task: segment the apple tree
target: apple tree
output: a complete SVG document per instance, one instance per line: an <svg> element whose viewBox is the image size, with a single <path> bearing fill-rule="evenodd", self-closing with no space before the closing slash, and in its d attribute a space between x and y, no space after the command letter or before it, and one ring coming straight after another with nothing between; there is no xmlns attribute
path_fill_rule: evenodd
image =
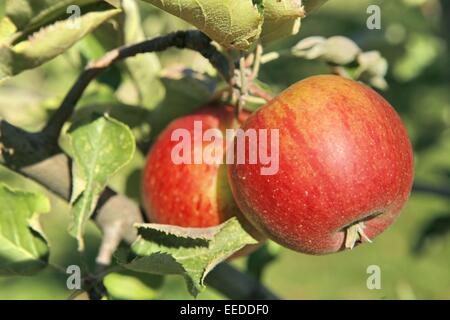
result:
<svg viewBox="0 0 450 320"><path fill-rule="evenodd" d="M275 97L278 92L260 79L260 69L282 57L317 62L329 72L345 78L360 81L378 90L386 90L388 62L378 51L365 51L354 41L341 35L304 37L288 50L265 50L275 41L302 33L302 27L327 0L95 0L8 0L0 2L0 87L29 70L40 68L64 55L79 67L79 77L60 82L58 92L43 112L43 125L37 128L25 128L11 121L0 120L0 165L37 183L41 188L29 190L9 186L7 182L0 181L0 276L32 276L50 268L68 278L66 266L54 263L45 226L38 222L52 208L47 193L52 193L68 204L70 219L58 227L75 240L77 245L64 248L80 256L81 285L72 287L70 299L86 293L91 299L113 298L132 299L147 295L149 289L136 282L138 278L156 288L166 275L183 276L190 295L197 296L208 285L230 298L239 299L253 298L274 299L278 297L261 283L264 268L278 257L279 246L271 241L262 245L247 258L246 273L229 264L229 258L244 247L259 242L242 227L237 218L231 218L218 225L205 228L191 228L154 223L147 218L139 197L139 182L129 187L133 192L118 191L114 185L123 172L131 173L130 168L142 167L142 161L158 135L173 119L189 114L211 101L224 101L234 106L236 114L256 111ZM152 22L142 20L142 10L150 7L165 12L164 18L175 16L180 30L161 35L157 29L151 37L145 34L143 24ZM164 58L175 51L189 52L189 59L198 59L201 71L190 69L182 62L174 66L164 66ZM95 225L101 233L101 239L92 255L92 239L87 233ZM131 89L124 95L124 87Z"/></svg>

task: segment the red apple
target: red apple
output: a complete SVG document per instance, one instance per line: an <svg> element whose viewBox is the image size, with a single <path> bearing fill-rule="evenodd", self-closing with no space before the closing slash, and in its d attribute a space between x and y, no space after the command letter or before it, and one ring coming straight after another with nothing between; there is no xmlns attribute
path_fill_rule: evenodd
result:
<svg viewBox="0 0 450 320"><path fill-rule="evenodd" d="M336 252L374 238L394 222L409 196L413 178L413 156L410 142L400 118L391 105L373 90L357 82L332 75L313 76L296 83L248 118L241 129L279 129L278 172L272 175L261 175L262 164L232 164L228 166L229 179L235 199L245 215L258 230L282 245L297 251L310 254L324 254ZM246 153L250 149L246 143Z"/></svg>
<svg viewBox="0 0 450 320"><path fill-rule="evenodd" d="M218 129L222 131L233 126L234 122L234 108L230 106L213 106L204 108L198 113L182 117L175 120L160 134L148 155L144 171L142 183L142 192L144 204L149 220L156 223L175 225L185 227L196 227L201 228L215 226L235 216L239 219L241 224L256 238L262 239L245 219L234 201L228 182L226 164L208 164L202 160L199 164L178 163L174 162L172 153L180 144L180 139L170 139L176 129L186 129L190 136L190 147L192 162L194 161L195 148L204 149L212 143L195 138L195 123L200 121L202 126L201 135L209 129ZM249 115L243 113L241 117L243 121ZM225 135L223 135L223 146L225 151Z"/></svg>

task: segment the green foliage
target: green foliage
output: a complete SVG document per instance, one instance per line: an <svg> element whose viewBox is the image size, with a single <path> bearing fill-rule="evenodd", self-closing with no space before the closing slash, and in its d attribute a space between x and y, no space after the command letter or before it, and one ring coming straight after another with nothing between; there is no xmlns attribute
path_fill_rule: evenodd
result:
<svg viewBox="0 0 450 320"><path fill-rule="evenodd" d="M241 50L248 50L261 38L264 42L268 42L279 39L283 37L297 34L300 28L300 20L304 15L304 11L300 0L286 0L282 1L274 0L241 0L237 1L233 0L190 0L181 2L177 0L162 1L160 0L144 0L174 15L183 19L198 28L220 44L227 48L235 48Z"/></svg>
<svg viewBox="0 0 450 320"><path fill-rule="evenodd" d="M402 116L415 147L416 181L446 186L450 183L450 112L447 34L439 31L439 21L448 21L446 11L434 11L433 1L412 2L355 0L346 2L331 1L316 15L310 16L325 0L303 0L308 20L303 20L301 35L295 36L299 26L298 11L294 1L249 0L233 12L233 23L220 30L212 25L216 22L223 25L228 21L224 6L235 1L207 1L219 4L205 14L194 1L180 17L187 21L196 18L193 24L205 31L203 21L207 22L208 34L226 47L249 49L260 38L265 44L290 34L294 37L272 43L266 49L281 53L278 60L263 65L258 83L268 92L275 94L294 82L310 75L330 72L329 65L341 67L352 77L382 89L388 81L390 88L383 93ZM69 135L79 134L79 144L73 148L79 184L74 193L74 209L53 198L52 214L41 216L52 250L51 260L62 266L79 262L70 249L74 242L60 227L67 224L65 213L71 210L83 227L96 204L99 193L107 183L121 194L138 188L140 162L130 170L111 171L126 164L132 146L130 131L109 117L100 118L106 127L118 129L111 137L96 130L103 126L95 121L80 126L79 121L93 114L106 112L131 127L139 143L152 139L174 118L192 112L212 98L224 86L216 84L215 73L204 60L184 51L170 51L158 56L152 54L140 55L117 66L91 85L72 119L76 123ZM89 30L57 34L68 15L66 11L69 0L8 0L3 12L0 0L0 77L6 77L51 61L40 68L9 80L0 86L0 118L33 131L40 128L88 61L99 57L112 48L187 27L183 22L141 1L124 0L122 13L115 13L100 0L74 0L69 3L81 5L83 18L91 17ZM264 246L247 259L236 262L285 298L367 298L371 299L422 298L448 298L448 224L448 201L444 197L415 193L396 225L370 246L357 249L353 252L318 258L301 255L281 248L280 257L272 264L278 253L272 246ZM36 222L37 214L49 211L48 201L40 194L12 190L0 184L0 276L0 298L66 298L65 277L48 268L35 277L9 279L11 275L30 275L49 265L49 247ZM181 274L188 280L192 294L203 288L203 277L216 263L240 248L246 235L221 229L207 235L186 234L176 228L138 226L141 236L130 251L119 254L132 270L163 274ZM164 286L160 276L131 271L109 274L104 283L113 299L137 299L186 298L177 277L167 277ZM369 4L383 4L383 30L369 32L365 27L365 10ZM368 291L365 286L367 265L379 264L383 271L382 290ZM0 167L0 180L27 190L34 190L36 185ZM90 226L86 228L86 250L94 262L100 239L98 230ZM127 151L97 159L93 156L101 143L114 144L113 150L128 145ZM85 175L85 171L118 158L122 158L98 176L91 174ZM128 143L118 144L117 132L123 132ZM166 0L167 6L177 14L177 2ZM83 146L87 140L92 142L92 150L85 155ZM222 298L205 291L199 298ZM118 9L122 0L105 0ZM245 106L253 111L260 106L249 103ZM137 155L141 160L146 156L144 147ZM196 259L185 258L189 253L199 254ZM231 245L225 255L219 247ZM80 134L85 125L91 129ZM61 141L69 139L64 132ZM293 53L306 59L294 58ZM357 39L359 46L349 39ZM339 34L348 37L330 37ZM60 43L53 47L49 42Z"/></svg>
<svg viewBox="0 0 450 320"><path fill-rule="evenodd" d="M143 0L179 17L200 29L214 40L226 47L244 50L248 49L259 38L263 21L263 17L251 0L242 0L238 1L232 0L188 0L184 1L172 0L165 1L157 0Z"/></svg>
<svg viewBox="0 0 450 320"><path fill-rule="evenodd" d="M37 67L63 53L90 32L104 22L120 12L117 8L110 10L86 13L79 18L79 26L69 26L69 21L62 20L40 29L32 35L29 39L21 41L15 45L6 41L0 47L0 81L12 76L19 74L23 71ZM23 14L19 9L11 11L17 15L11 14L6 17L16 21L18 26L33 24L38 24L30 17L31 22L24 18L29 16ZM27 29L18 34L27 34Z"/></svg>
<svg viewBox="0 0 450 320"><path fill-rule="evenodd" d="M79 250L83 250L84 246L83 235L86 222L93 213L98 197L105 187L109 179L131 160L135 151L135 142L134 137L130 129L122 123L107 116L103 116L87 123L78 123L74 125L70 131L71 143L76 166L76 173L81 175L85 184L80 194L76 194L74 198L72 212L73 220L69 228L70 234L78 239Z"/></svg>
<svg viewBox="0 0 450 320"><path fill-rule="evenodd" d="M49 253L47 242L41 230L37 217L39 214L48 212L50 209L50 204L47 198L40 194L12 190L3 184L0 185L0 275L30 275L46 267L48 263Z"/></svg>
<svg viewBox="0 0 450 320"><path fill-rule="evenodd" d="M139 237L132 246L130 253L122 252L118 255L119 262L130 270L155 274L178 274L184 276L191 294L196 297L204 288L204 278L214 267L248 244L257 244L256 240L246 233L235 217L218 226L209 228L183 228L179 227L153 224L141 224L137 225Z"/></svg>
<svg viewBox="0 0 450 320"><path fill-rule="evenodd" d="M301 18L303 18L305 13L301 4L301 1L297 0L275 1L277 0L264 0L264 22L261 36L261 40L266 43L288 36L296 35L299 32L301 24Z"/></svg>
<svg viewBox="0 0 450 320"><path fill-rule="evenodd" d="M37 29L44 25L55 21L67 16L66 12L69 5L77 5L81 7L102 2L98 0L77 0L73 1L63 0L6 0L6 14L12 21L16 27L21 37L28 35Z"/></svg>

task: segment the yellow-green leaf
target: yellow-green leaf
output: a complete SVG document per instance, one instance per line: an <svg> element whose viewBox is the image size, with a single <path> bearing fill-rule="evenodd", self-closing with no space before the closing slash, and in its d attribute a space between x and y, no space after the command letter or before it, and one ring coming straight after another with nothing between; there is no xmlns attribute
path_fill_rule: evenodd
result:
<svg viewBox="0 0 450 320"><path fill-rule="evenodd" d="M72 211L72 220L69 230L70 234L78 239L79 250L83 250L84 246L83 235L86 222L93 213L98 197L105 187L110 177L116 173L132 159L135 151L135 141L131 130L124 124L105 115L87 123L77 123L72 126L69 134L76 166L76 171L85 180L85 187L74 201Z"/></svg>
<svg viewBox="0 0 450 320"><path fill-rule="evenodd" d="M259 39L263 22L263 17L257 5L251 0L148 0L144 0L188 22L196 27L213 39L225 47L243 50L247 50Z"/></svg>
<svg viewBox="0 0 450 320"><path fill-rule="evenodd" d="M173 226L150 224L141 224L137 225L139 237L132 246L131 252L123 251L118 252L117 257L120 263L130 270L153 274L177 274L185 277L191 295L196 296L204 287L204 278L216 265L230 257L234 253L241 249L246 245L257 243L241 226L235 217L218 226L207 228L184 228Z"/></svg>
<svg viewBox="0 0 450 320"><path fill-rule="evenodd" d="M301 18L304 17L304 11L301 0L286 0L282 1L276 0L264 0L264 23L261 38L263 42L270 42L288 36L294 35L299 32L301 24Z"/></svg>
<svg viewBox="0 0 450 320"><path fill-rule="evenodd" d="M5 44L0 44L0 81L11 76L18 74L23 71L37 67L63 53L91 31L110 18L121 11L117 9L107 10L108 11L91 12L81 16L79 22L79 27L71 27L68 20L59 21L42 29L33 35L30 39L21 42L15 46L9 46Z"/></svg>
<svg viewBox="0 0 450 320"><path fill-rule="evenodd" d="M30 275L46 267L48 263L49 251L46 239L41 232L37 217L38 214L50 211L50 204L47 198L40 194L12 190L3 184L0 184L0 275Z"/></svg>

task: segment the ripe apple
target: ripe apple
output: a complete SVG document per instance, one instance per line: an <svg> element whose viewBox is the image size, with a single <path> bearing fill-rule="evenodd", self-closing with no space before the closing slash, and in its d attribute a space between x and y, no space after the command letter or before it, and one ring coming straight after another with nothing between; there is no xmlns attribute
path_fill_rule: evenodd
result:
<svg viewBox="0 0 450 320"><path fill-rule="evenodd" d="M228 164L229 181L236 201L247 218L261 232L282 245L297 251L310 254L324 254L336 252L370 240L382 232L393 223L409 196L413 178L413 156L410 142L400 118L391 105L373 90L357 82L333 75L323 75L308 78L295 84L250 116L242 126L242 130L257 129L279 129L279 171L272 175L261 175L262 164ZM245 146L248 154L249 144Z"/></svg>
<svg viewBox="0 0 450 320"><path fill-rule="evenodd" d="M203 161L199 163L177 163L173 161L172 151L181 142L177 139L171 139L173 132L178 129L186 129L190 136L190 149L193 159L196 148L205 149L212 142L200 140L194 135L195 123L201 122L203 135L208 129L218 129L222 131L235 125L233 106L211 106L203 108L197 113L176 119L160 134L150 151L147 158L142 181L142 196L147 215L150 221L157 223L181 226L202 228L214 226L224 222L230 218L236 216L244 228L258 240L262 240L262 238L243 216L234 200L228 182L226 164L209 164ZM245 120L248 114L243 112L240 117L241 121ZM225 139L219 143L225 144Z"/></svg>

